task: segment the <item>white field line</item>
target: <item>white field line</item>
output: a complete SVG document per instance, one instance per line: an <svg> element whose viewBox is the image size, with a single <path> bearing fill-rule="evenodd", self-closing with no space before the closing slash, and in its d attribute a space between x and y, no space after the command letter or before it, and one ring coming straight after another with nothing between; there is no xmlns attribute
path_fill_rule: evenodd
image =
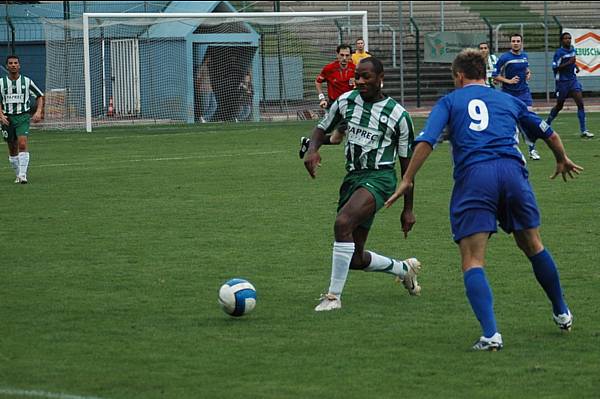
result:
<svg viewBox="0 0 600 399"><path fill-rule="evenodd" d="M207 155L195 155L176 157L144 158L117 160L111 160L109 165L117 164L143 162L155 162L174 161L198 159L198 160L209 159L222 158L241 157L258 156L278 154L288 152L286 151L281 150L277 151L260 152L238 153L231 153ZM37 164L30 165L30 168L60 167L69 167L80 166L87 167L96 165L102 163L106 169L108 159L93 159L92 162L74 163Z"/></svg>
<svg viewBox="0 0 600 399"><path fill-rule="evenodd" d="M139 135L127 135L102 137L94 136L94 133L74 133L72 137L61 139L60 142L82 141L83 140L88 141L97 140L95 141L125 140L134 139L163 138L168 139L175 136L200 136L210 134L223 134L223 131L219 130L192 131L174 132L172 128L153 128L152 132L164 131L170 133L147 133ZM49 138L53 133L49 132L42 135L33 135L31 139L31 143L38 144L46 144L50 142L44 139ZM228 132L227 134L247 134L255 132L259 132L263 129L255 127L257 128L240 129ZM52 144L57 143L57 141L51 140Z"/></svg>
<svg viewBox="0 0 600 399"><path fill-rule="evenodd" d="M86 396L74 395L62 393L56 393L38 390L26 390L11 388L0 388L0 395L22 396L27 397L36 397L54 399L103 399L98 397L92 396Z"/></svg>

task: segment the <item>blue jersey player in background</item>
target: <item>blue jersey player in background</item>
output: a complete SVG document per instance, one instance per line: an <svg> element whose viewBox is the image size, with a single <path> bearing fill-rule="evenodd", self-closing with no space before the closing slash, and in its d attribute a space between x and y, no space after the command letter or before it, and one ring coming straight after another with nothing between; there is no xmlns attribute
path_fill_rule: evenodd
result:
<svg viewBox="0 0 600 399"><path fill-rule="evenodd" d="M583 169L568 158L558 134L536 115L528 110L526 104L514 97L485 86L486 67L482 53L474 49L465 49L457 56L452 65L452 72L457 90L439 100L431 112L424 129L415 141L415 151L397 191L384 203L387 208L411 188L415 175L432 151L447 125L453 154L455 182L450 203L450 218L453 237L460 250L466 295L483 331L482 335L472 348L476 350L500 350L503 346L502 337L497 328L493 307L493 296L484 271L486 246L490 235L497 231L497 221L506 233L513 233L517 245L530 260L536 278L552 303L553 319L564 331L571 328L573 317L563 298L558 272L552 256L543 246L539 233L540 217L534 194L528 180L525 160L518 148L515 128L519 122L530 137L543 139L556 157L556 169L552 179L561 174L565 181Z"/></svg>
<svg viewBox="0 0 600 399"><path fill-rule="evenodd" d="M533 103L531 93L527 82L531 76L529 68L528 57L527 53L522 50L523 39L520 34L516 33L511 35L511 50L503 54L498 60L492 73L494 81L502 83L502 91L520 99L531 109ZM527 136L521 129L521 132L526 143L528 145L529 155L532 160L540 160L539 154L535 148L535 144Z"/></svg>
<svg viewBox="0 0 600 399"><path fill-rule="evenodd" d="M569 97L573 98L578 108L577 115L579 120L580 130L580 134L582 138L592 138L595 136L587 130L586 125L584 106L582 94L582 87L577 79L576 72L580 72L576 62L576 53L575 49L571 44L572 38L571 34L567 32L563 32L560 36L561 47L554 54L552 66L555 75L556 93L557 103L552 109L546 122L549 124L554 120L562 109L565 101Z"/></svg>

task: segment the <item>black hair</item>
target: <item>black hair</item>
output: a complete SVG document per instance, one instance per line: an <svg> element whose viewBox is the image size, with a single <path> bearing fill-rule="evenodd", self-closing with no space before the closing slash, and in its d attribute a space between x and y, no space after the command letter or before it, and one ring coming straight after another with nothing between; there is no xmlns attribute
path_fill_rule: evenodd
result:
<svg viewBox="0 0 600 399"><path fill-rule="evenodd" d="M565 35L568 35L572 37L571 33L566 31L564 33L563 31L560 35L560 41L562 44L562 41Z"/></svg>
<svg viewBox="0 0 600 399"><path fill-rule="evenodd" d="M5 61L5 65L9 65L8 64L9 59L18 59L16 60L20 61L18 56L13 54L7 56Z"/></svg>
<svg viewBox="0 0 600 399"><path fill-rule="evenodd" d="M523 41L523 36L519 33L514 33L510 35L511 40L513 36L514 37L518 37L522 39L520 40Z"/></svg>
<svg viewBox="0 0 600 399"><path fill-rule="evenodd" d="M350 45L343 43L342 43L338 45L336 49L336 53L340 54L341 49L346 49L346 48L350 50L351 53L352 51L352 49Z"/></svg>
<svg viewBox="0 0 600 399"><path fill-rule="evenodd" d="M373 71L378 75L384 72L384 70L382 62L378 59L374 57L368 57L360 60L359 64L366 63L371 63L373 66Z"/></svg>

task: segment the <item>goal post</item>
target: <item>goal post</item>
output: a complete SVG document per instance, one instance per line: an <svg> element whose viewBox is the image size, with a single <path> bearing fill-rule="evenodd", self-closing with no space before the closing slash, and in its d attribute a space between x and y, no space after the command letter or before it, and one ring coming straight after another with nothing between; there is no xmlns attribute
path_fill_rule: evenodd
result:
<svg viewBox="0 0 600 399"><path fill-rule="evenodd" d="M342 42L352 45L357 38L362 37L368 50L368 24L366 11L330 12L226 13L84 13L80 24L82 45L71 44L71 52L81 51L83 83L71 82L64 101L71 114L79 115L75 103L83 105L82 115L86 132L91 132L93 127L123 123L198 123L214 121L268 121L298 119L313 119L319 112L314 81L321 68L334 59L336 46ZM50 49L48 57L59 58L70 51ZM61 73L49 67L47 74L56 75ZM203 77L210 81L211 88L206 89ZM210 98L206 94L207 90L215 91ZM70 35L77 39L72 25ZM58 78L57 86L66 85ZM76 122L69 122L73 126L82 126ZM80 101L74 98L82 94Z"/></svg>

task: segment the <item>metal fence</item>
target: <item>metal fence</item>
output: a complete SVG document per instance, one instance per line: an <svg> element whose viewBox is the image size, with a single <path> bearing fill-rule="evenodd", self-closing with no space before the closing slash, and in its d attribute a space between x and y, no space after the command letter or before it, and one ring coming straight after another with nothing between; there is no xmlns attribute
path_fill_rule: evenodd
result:
<svg viewBox="0 0 600 399"><path fill-rule="evenodd" d="M558 44L558 36L563 28L596 28L598 23L595 17L600 9L600 2L529 1L480 2L476 1L369 1L300 2L296 1L232 1L233 5L242 12L273 11L277 2L281 11L348 11L367 10L369 14L369 50L383 60L386 68L387 91L405 102L419 105L423 102L432 101L451 89L452 83L446 64L425 62L424 55L424 35L435 32L466 32L486 34L494 52L500 53L509 50L509 35L515 31L525 35L525 48L532 57L534 76L531 85L535 95L548 98L553 86L550 65L552 54ZM17 16L12 10L12 4L0 8L5 13L0 18L0 58L15 52L28 58L29 67L34 68L43 61L45 37L39 16L33 14ZM126 11L156 11L169 2L126 2L84 2L70 2L70 16L76 17L85 11L94 11L100 6L105 7L110 3L119 4ZM349 22L343 27L345 35L342 39L351 43L360 35L358 27ZM587 78L583 86L593 94L600 93L600 80ZM57 12L56 18L66 17ZM40 9L46 6L39 4Z"/></svg>

